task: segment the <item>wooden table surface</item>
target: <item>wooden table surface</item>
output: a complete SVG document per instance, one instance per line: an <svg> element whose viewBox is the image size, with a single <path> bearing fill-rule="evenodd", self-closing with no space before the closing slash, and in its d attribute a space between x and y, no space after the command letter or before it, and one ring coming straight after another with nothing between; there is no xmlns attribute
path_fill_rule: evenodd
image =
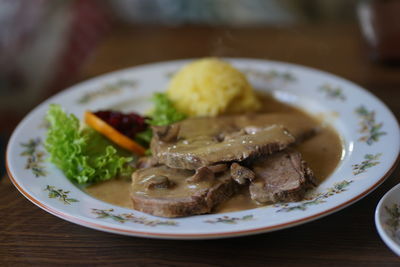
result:
<svg viewBox="0 0 400 267"><path fill-rule="evenodd" d="M247 237L204 241L176 241L136 238L104 233L79 226L65 221L47 213L26 200L15 188L7 177L0 180L0 266L31 265L131 265L204 266L293 265L318 266L322 265L359 266L400 266L400 259L386 247L376 232L373 217L375 208L382 195L399 182L399 167L378 189L365 198L345 209L322 219L289 229ZM173 28L125 26L115 27L102 42L89 62L85 66L79 81L111 71L140 64L158 61L207 56L226 56L270 59L297 63L331 72L353 81L368 89L386 103L398 118L400 114L400 68L390 68L375 64L369 61L356 25L337 25L309 26L305 25L287 28L258 28L236 29L197 27L190 26Z"/></svg>

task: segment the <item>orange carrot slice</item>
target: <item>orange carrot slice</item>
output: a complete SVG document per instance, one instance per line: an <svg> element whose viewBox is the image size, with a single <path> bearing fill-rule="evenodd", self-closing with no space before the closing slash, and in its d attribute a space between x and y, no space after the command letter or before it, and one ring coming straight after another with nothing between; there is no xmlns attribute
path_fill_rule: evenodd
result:
<svg viewBox="0 0 400 267"><path fill-rule="evenodd" d="M121 133L101 119L94 114L89 111L85 111L84 118L87 125L88 125L121 147L133 152L142 157L145 153L145 148L144 148L133 140L126 136Z"/></svg>

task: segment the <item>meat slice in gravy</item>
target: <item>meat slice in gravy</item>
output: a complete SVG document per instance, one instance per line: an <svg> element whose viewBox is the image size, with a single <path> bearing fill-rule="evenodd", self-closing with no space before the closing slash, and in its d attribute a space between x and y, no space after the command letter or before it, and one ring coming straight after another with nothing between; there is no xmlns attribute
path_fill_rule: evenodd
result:
<svg viewBox="0 0 400 267"><path fill-rule="evenodd" d="M173 169L166 166L158 166L138 170L133 173L132 180L131 197L134 209L158 216L167 217L177 217L208 213L217 205L231 197L238 190L238 184L232 180L230 173L228 169L221 171L221 166L214 172L206 167L204 167L196 172L191 170Z"/></svg>
<svg viewBox="0 0 400 267"><path fill-rule="evenodd" d="M271 114L254 114L234 116L225 116L213 118L198 118L188 119L172 125L154 129L155 134L151 144L151 148L153 156L159 164L164 164L172 168L186 169L190 169L194 170L203 166L213 165L217 163L236 161L240 162L248 158L254 158L259 156L273 153L284 149L289 145L310 135L315 131L315 122L311 119L305 116L297 116L295 117L291 114L281 113Z"/></svg>
<svg viewBox="0 0 400 267"><path fill-rule="evenodd" d="M230 198L240 187L249 186L252 199L261 203L296 200L302 198L306 189L313 185L313 176L298 152L287 150L289 146L304 138L315 131L315 121L305 116L294 117L290 114L257 114L211 118L200 118L188 119L173 125L152 127L154 135L151 143L152 157L143 161L142 165L148 168L140 169L133 173L131 196L134 209L158 216L169 217L177 217L208 213L219 204Z"/></svg>
<svg viewBox="0 0 400 267"><path fill-rule="evenodd" d="M160 164L164 164L172 168L185 169L196 169L205 166L213 165L217 163L236 161L242 161L250 157L257 157L260 155L270 154L284 149L295 141L294 137L285 129L279 125L273 125L253 133L240 133L235 136L231 136L222 140L218 140L215 136L203 136L200 138L195 138L182 140L175 143L165 143L159 140L158 145L153 145L153 155Z"/></svg>
<svg viewBox="0 0 400 267"><path fill-rule="evenodd" d="M299 113L294 114L290 112L280 112L278 113L250 114L242 115L234 115L214 117L206 117L190 118L168 126L158 126L156 131L163 137L168 136L168 140L172 136L179 140L189 139L202 136L216 136L221 133L232 133L244 128L252 126L258 128L264 128L273 125L281 125L294 135L295 139L300 139L315 131L316 121L306 115ZM173 134L167 133L167 129L173 132Z"/></svg>
<svg viewBox="0 0 400 267"><path fill-rule="evenodd" d="M176 140L177 139L180 127L180 124L177 123L175 124L163 126L152 126L153 134L160 140L166 142L171 142Z"/></svg>
<svg viewBox="0 0 400 267"><path fill-rule="evenodd" d="M269 156L260 158L251 166L255 174L255 180L251 183L249 188L251 197L254 200L261 203L269 203L294 201L298 201L304 198L304 195L307 189L314 187L316 183L313 173L307 166L300 153L293 150L286 150Z"/></svg>
<svg viewBox="0 0 400 267"><path fill-rule="evenodd" d="M157 160L155 158L148 156L143 157L139 158L135 166L135 167L139 169L153 167L157 165Z"/></svg>
<svg viewBox="0 0 400 267"><path fill-rule="evenodd" d="M239 184L243 185L247 183L247 181L252 181L255 179L255 175L253 171L251 170L250 169L238 164L238 163L235 162L231 164L230 171L233 179Z"/></svg>

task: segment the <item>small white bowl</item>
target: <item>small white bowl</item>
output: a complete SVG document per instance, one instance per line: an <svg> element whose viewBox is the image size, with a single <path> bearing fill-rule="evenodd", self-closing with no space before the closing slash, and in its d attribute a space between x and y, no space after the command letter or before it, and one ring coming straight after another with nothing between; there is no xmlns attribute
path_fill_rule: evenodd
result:
<svg viewBox="0 0 400 267"><path fill-rule="evenodd" d="M380 236L386 245L395 253L400 257L400 184L398 184L385 194L379 202L376 209L375 214L375 222L377 230ZM397 221L397 227L393 224ZM397 215L392 213L397 212Z"/></svg>

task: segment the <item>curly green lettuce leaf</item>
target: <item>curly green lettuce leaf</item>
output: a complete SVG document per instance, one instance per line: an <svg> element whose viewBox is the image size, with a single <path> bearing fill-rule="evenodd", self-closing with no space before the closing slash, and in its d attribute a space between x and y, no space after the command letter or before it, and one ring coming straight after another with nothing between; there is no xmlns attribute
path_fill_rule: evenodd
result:
<svg viewBox="0 0 400 267"><path fill-rule="evenodd" d="M155 93L152 98L153 104L154 102L154 107L150 115L151 119L147 122L151 125L162 126L171 124L175 122L180 121L186 118L186 115L178 111L174 106L165 93Z"/></svg>
<svg viewBox="0 0 400 267"><path fill-rule="evenodd" d="M71 180L82 184L93 183L110 179L119 176L126 176L133 172L133 168L126 164L134 159L127 156L127 153L114 147L108 140L91 128L83 127L78 118L71 114L65 113L59 105L52 104L49 108L46 118L50 125L45 143L45 147L50 155L49 160L65 173L64 174Z"/></svg>
<svg viewBox="0 0 400 267"><path fill-rule="evenodd" d="M140 144L145 147L148 147L151 141L152 137L152 130L151 128L147 128L145 131L137 133L135 136L135 141L136 141Z"/></svg>
<svg viewBox="0 0 400 267"><path fill-rule="evenodd" d="M181 112L177 111L172 102L170 101L165 93L155 93L151 99L154 104L152 111L148 114L150 118L146 122L150 125L159 126L168 125L182 120L186 118L187 116ZM135 135L135 140L144 146L148 147L152 138L153 134L151 128L149 128L144 131L139 133ZM151 155L150 150L146 151L146 155Z"/></svg>

